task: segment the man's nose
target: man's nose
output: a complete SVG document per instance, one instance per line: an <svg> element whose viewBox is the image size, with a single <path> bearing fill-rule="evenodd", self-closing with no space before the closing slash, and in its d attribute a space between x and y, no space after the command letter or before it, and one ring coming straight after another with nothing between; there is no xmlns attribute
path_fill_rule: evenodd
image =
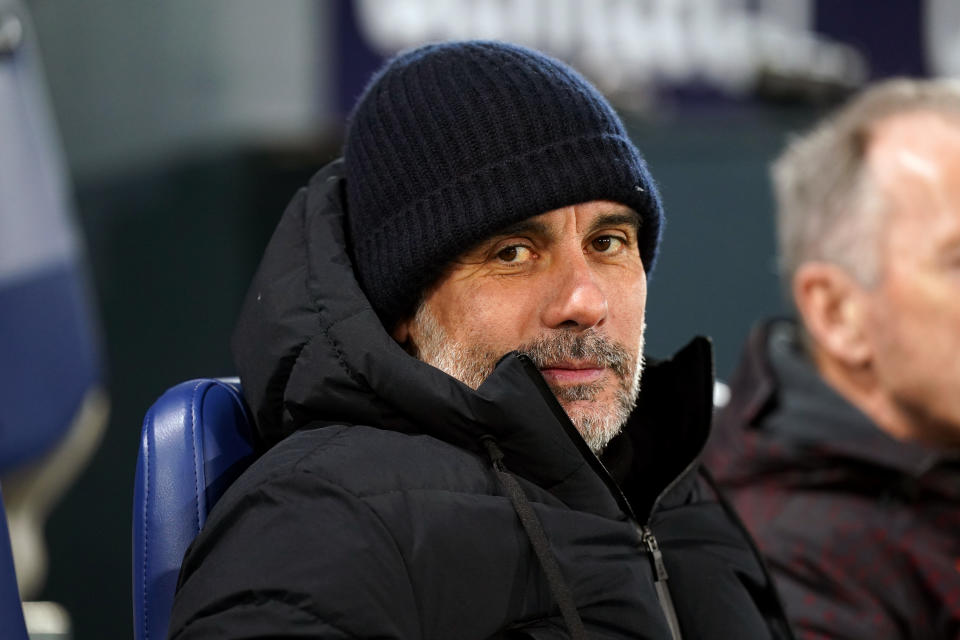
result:
<svg viewBox="0 0 960 640"><path fill-rule="evenodd" d="M548 284L547 302L542 315L543 323L550 328L564 328L584 330L601 324L606 318L608 311L607 297L601 287L596 274L580 251L578 256L564 256L555 266L555 274Z"/></svg>

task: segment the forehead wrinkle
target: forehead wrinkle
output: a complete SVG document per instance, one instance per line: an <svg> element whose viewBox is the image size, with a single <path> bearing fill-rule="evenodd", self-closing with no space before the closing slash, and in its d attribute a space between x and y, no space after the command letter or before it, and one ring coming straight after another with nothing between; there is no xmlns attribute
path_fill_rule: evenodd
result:
<svg viewBox="0 0 960 640"><path fill-rule="evenodd" d="M491 240L513 235L531 234L549 238L556 234L553 225L549 225L542 220L542 216L535 216L509 225L491 236ZM626 206L621 209L616 209L608 213L597 215L590 223L587 233L591 233L601 227L628 224L639 230L641 224L641 217L633 210Z"/></svg>
<svg viewBox="0 0 960 640"><path fill-rule="evenodd" d="M529 218L513 223L501 229L492 235L488 240L494 240L508 236L530 234L544 236L550 235L550 231L548 225L541 220L534 218Z"/></svg>

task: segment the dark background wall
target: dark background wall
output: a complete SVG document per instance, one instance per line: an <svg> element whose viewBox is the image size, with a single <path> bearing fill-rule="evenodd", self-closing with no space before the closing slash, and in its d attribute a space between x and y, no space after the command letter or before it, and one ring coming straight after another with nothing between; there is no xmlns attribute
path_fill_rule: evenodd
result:
<svg viewBox="0 0 960 640"><path fill-rule="evenodd" d="M75 2L28 1L44 55L51 97L73 179L78 219L84 237L105 338L112 412L106 436L91 463L54 512L47 526L51 569L41 597L63 603L72 615L75 639L129 637L132 629L130 539L133 476L142 414L165 388L191 377L229 375L234 371L227 346L233 320L264 245L291 194L339 151L343 113L385 51L362 39L354 4L348 1L263 3L217 0L201 3L178 0L150 5L114 0ZM846 90L800 72L796 77L753 78L748 90L734 96L702 83L605 86L620 107L664 194L667 222L660 262L649 289L648 344L651 355L668 355L696 333L714 337L719 376L729 376L749 326L759 317L783 311L775 275L771 200L766 170L791 131L804 128ZM916 56L886 60L859 79L926 70L917 32L922 16L915 2L890 2L900 9L889 18L901 42L913 42ZM867 50L889 40L858 32L846 9L830 14L820 2L797 2L808 10L807 27ZM788 6L771 0L742 4Z"/></svg>

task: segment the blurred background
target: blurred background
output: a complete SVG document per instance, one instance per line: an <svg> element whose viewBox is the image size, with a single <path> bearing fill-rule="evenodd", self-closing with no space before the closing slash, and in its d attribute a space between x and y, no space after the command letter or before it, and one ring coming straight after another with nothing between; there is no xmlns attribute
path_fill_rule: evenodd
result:
<svg viewBox="0 0 960 640"><path fill-rule="evenodd" d="M11 200L0 204L0 344L0 383L16 390L0 397L0 439L32 430L35 387L48 399L58 396L52 379L74 370L72 404L57 415L71 425L82 408L101 420L79 444L48 441L28 463L72 469L62 489L45 499L48 562L31 584L29 598L62 604L77 639L122 638L132 635L130 543L133 476L143 412L167 387L191 377L233 375L228 342L235 314L273 227L296 188L339 153L345 116L373 70L394 51L428 41L482 37L526 43L570 62L599 86L619 109L661 186L668 213L664 243L649 294L648 351L667 356L697 333L714 337L718 376L729 376L750 325L763 316L784 312L776 275L768 165L788 138L864 83L887 76L960 75L960 4L952 0L440 0L227 0L144 2L121 0L0 0L0 125L0 158L0 196L37 179L27 160L56 171L37 193L59 194L45 206L61 212L53 223L37 212L17 225ZM28 307L15 293L35 264L17 257L25 246L44 247L70 268L70 309L43 303L37 319L8 320ZM38 362L24 344L46 344L48 371L26 376L16 362ZM14 134L48 127L41 158ZM13 94L26 66L36 82L26 103ZM5 497L23 468L1 468ZM76 316L66 330L50 322ZM76 460L63 462L62 449L74 451Z"/></svg>

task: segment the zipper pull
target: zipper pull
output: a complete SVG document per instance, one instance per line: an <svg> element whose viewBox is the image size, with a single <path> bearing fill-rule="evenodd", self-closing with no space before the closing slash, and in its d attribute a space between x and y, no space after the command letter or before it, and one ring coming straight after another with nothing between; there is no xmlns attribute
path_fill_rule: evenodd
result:
<svg viewBox="0 0 960 640"><path fill-rule="evenodd" d="M679 622L667 582L668 576L666 568L658 542L650 527L645 525L640 529L641 541L651 555L655 570L655 586L659 602L671 633L672 640L682 640Z"/></svg>
<svg viewBox="0 0 960 640"><path fill-rule="evenodd" d="M656 581L665 581L669 578L658 543L651 529L647 526L643 526L641 530L641 538L648 551L652 556L656 574Z"/></svg>

